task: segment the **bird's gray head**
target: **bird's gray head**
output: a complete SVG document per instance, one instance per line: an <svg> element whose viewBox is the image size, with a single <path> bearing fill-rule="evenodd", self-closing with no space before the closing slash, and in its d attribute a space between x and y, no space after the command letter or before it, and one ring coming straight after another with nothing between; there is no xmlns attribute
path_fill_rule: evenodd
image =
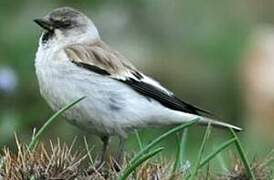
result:
<svg viewBox="0 0 274 180"><path fill-rule="evenodd" d="M68 7L61 7L63 8L58 8L50 12L44 17L33 20L40 26L44 29L40 42L44 44L50 41L54 41L51 43L57 43L67 45L75 43L81 43L85 42L95 41L99 39L99 34L95 26L91 20L86 16L82 13L72 8Z"/></svg>

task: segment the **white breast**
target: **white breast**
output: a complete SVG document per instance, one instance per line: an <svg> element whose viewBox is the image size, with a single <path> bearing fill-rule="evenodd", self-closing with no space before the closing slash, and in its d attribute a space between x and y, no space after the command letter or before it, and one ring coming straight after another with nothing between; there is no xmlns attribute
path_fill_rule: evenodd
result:
<svg viewBox="0 0 274 180"><path fill-rule="evenodd" d="M64 114L67 119L74 124L91 132L101 135L111 135L118 134L122 136L125 136L126 131L136 128L151 126L157 126L166 124L170 124L174 121L178 120L178 118L182 118L182 114L164 107L156 101L147 98L139 94L124 84L111 78L99 75L79 67L72 63L68 60L65 53L61 50L50 48L44 49L40 47L37 53L35 63L36 72L38 79L41 93L53 110L56 111L59 109L81 97L85 96L86 98Z"/></svg>

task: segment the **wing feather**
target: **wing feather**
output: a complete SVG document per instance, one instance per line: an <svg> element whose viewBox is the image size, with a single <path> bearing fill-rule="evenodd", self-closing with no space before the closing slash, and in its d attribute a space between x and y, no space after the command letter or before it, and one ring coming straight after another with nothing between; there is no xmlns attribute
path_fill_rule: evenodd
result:
<svg viewBox="0 0 274 180"><path fill-rule="evenodd" d="M170 109L198 115L212 115L209 112L200 108L185 102L176 97L174 94L165 88L156 81L144 75L140 72L123 56L118 52L110 48L104 43L100 40L99 42L91 45L83 45L75 44L64 49L70 61L78 66L102 75L107 76L113 79L125 84L139 93L149 98L156 100L164 106Z"/></svg>
<svg viewBox="0 0 274 180"><path fill-rule="evenodd" d="M169 94L162 90L157 87L142 81L137 81L133 79L129 79L125 80L119 80L122 82L128 85L139 93L155 100L162 104L162 105L171 109L180 111L193 114L200 115L206 115L210 116L212 114L211 113L198 107L185 102L179 99L173 94Z"/></svg>
<svg viewBox="0 0 274 180"><path fill-rule="evenodd" d="M97 42L97 43L89 45L76 44L69 46L65 48L65 52L67 55L70 61L87 69L89 69L90 66L94 66L106 72L112 77L117 78L121 78L121 79L125 77L140 78L140 76L142 76L132 64L128 62L126 58L116 51L108 47L104 42L100 41Z"/></svg>

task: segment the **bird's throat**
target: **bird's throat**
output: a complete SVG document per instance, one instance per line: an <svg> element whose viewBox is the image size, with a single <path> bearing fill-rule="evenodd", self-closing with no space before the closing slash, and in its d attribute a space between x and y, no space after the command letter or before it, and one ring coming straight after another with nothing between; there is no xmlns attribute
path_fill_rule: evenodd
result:
<svg viewBox="0 0 274 180"><path fill-rule="evenodd" d="M47 43L49 39L51 39L54 33L55 32L49 31L47 31L43 33L42 36L42 42L43 44Z"/></svg>

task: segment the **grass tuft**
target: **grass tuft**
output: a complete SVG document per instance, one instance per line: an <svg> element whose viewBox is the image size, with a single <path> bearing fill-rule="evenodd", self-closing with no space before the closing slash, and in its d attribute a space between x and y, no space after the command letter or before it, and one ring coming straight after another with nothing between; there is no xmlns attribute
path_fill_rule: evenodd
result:
<svg viewBox="0 0 274 180"><path fill-rule="evenodd" d="M128 174L129 170L131 172L133 172L135 164L147 154L150 149L152 148L161 141L165 139L167 137L191 126L198 122L199 118L198 118L189 122L178 126L161 135L157 138L154 140L149 144L139 151L132 159L129 163L129 164L121 173L121 179L127 178L130 174Z"/></svg>
<svg viewBox="0 0 274 180"><path fill-rule="evenodd" d="M39 142L39 138L52 122L64 112L85 98L81 98L63 108L52 116L36 133L36 129L33 130L33 136L29 145L19 142L17 136L15 136L17 147L17 152L15 153L5 147L1 156L0 154L0 179L14 179L23 180L28 179L32 180L45 179L74 179L83 180L98 179L103 180L110 179L129 180L164 179L172 179L172 180L187 179L269 179L273 178L272 171L270 165L274 160L274 151L263 161L255 161L250 165L246 154L238 137L235 132L231 129L232 138L226 141L213 151L203 158L204 151L211 131L211 125L209 123L204 135L196 160L189 164L194 164L191 168L191 173L188 172L190 168L182 170L183 164L186 159L185 153L188 128L197 123L199 119L194 120L176 127L159 136L147 145L143 143L138 132L135 132L140 150L132 158L128 157L125 164L121 167L121 172L116 172L113 165L112 158L108 158L110 162L105 162L106 166L99 170L95 169L91 152L93 148L89 146L85 137L84 140L85 152L73 151L76 138L70 146L57 140L57 143L50 142L48 146ZM232 169L223 175L215 175L210 172L209 163L212 159L229 147L231 144L235 144L240 158L237 160ZM176 158L174 162L162 159L157 161L153 157L159 154L164 149L163 147L155 148L156 145L167 137L183 131L183 135L178 136L177 141L177 149ZM201 169L207 165L207 169Z"/></svg>
<svg viewBox="0 0 274 180"><path fill-rule="evenodd" d="M268 180L273 179L273 169L274 155L274 151L273 151L267 155L264 159L260 161L258 160L254 160L251 164L251 168L254 174L255 179L260 180ZM236 179L245 180L249 180L250 178L249 174L247 173L246 168L243 164L242 160L240 159L236 159L231 169L228 173L221 175L217 176L216 179L223 180L231 179L232 180L238 180Z"/></svg>
<svg viewBox="0 0 274 180"><path fill-rule="evenodd" d="M7 148L4 148L1 156L2 164L0 171L0 179L17 179L19 180L32 179L36 180L41 179L69 179L87 180L96 179L100 180L117 179L141 180L152 179L170 179L174 180L187 179L185 172L173 171L172 165L174 162L164 159L157 161L153 157L160 153L163 149L162 147L149 151L134 163L131 167L132 167L124 177L119 176L119 172L115 171L113 167L105 167L103 171L99 170L100 171L95 170L92 174L88 171L94 167L93 161L91 155L88 153L91 151L86 140L84 140L86 148L81 152L79 151L79 147L75 147L75 139L69 146L59 140L52 142L49 145L39 142L33 151L29 151L28 147L19 141L16 136L17 152L13 152ZM216 175L208 170L209 168L205 171L206 175L199 173L195 174L195 179L218 179L222 180L233 179L241 179L246 180L250 179L242 162L239 158L234 164L232 169L225 174L221 175L220 174ZM262 161L255 161L251 164L251 168L253 171L256 179L272 179L273 177L271 165L274 161L274 150ZM227 144L233 143L236 139L231 139L222 145L213 152L208 155L204 160L200 162L200 166L203 164L209 164L204 161L209 162L219 151L220 148ZM123 171L130 163L126 163L122 168ZM130 161L128 157L126 162ZM174 172L171 177L169 175ZM135 170L135 173L130 173Z"/></svg>
<svg viewBox="0 0 274 180"><path fill-rule="evenodd" d="M161 147L159 148L158 148L149 152L148 153L143 155L142 157L135 161L134 162L131 166L124 171L123 172L119 179L120 180L124 180L128 179L128 176L139 166L147 160L161 152L161 151L165 148Z"/></svg>
<svg viewBox="0 0 274 180"><path fill-rule="evenodd" d="M57 145L52 145L48 150L43 143L39 143L34 151L29 151L27 146L22 144L17 140L17 153L13 154L9 149L5 148L3 156L4 161L1 175L6 179L17 179L21 180L28 179L72 179L81 175L80 168L81 163L85 159L86 155L82 155L82 154L78 152L72 153L71 147L65 144L61 144L59 140Z"/></svg>

